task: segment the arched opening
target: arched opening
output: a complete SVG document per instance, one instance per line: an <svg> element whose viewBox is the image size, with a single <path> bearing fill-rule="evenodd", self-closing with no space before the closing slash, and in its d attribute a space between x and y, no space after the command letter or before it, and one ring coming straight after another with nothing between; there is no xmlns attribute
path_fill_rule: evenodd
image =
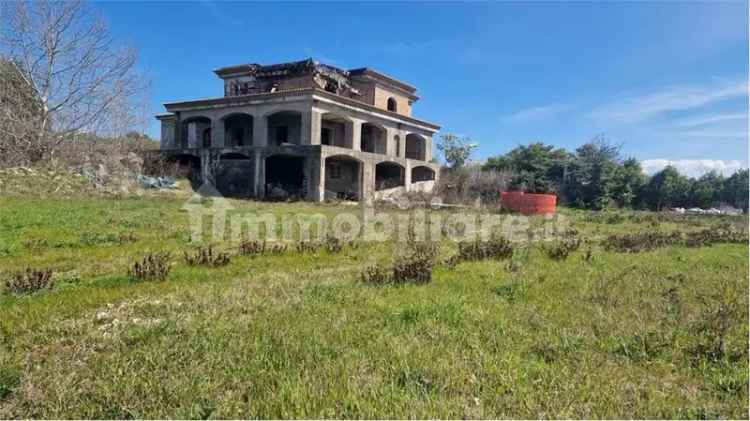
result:
<svg viewBox="0 0 750 421"><path fill-rule="evenodd" d="M254 123L253 116L246 114L232 114L224 118L225 134L225 146L251 146L253 143L253 125Z"/></svg>
<svg viewBox="0 0 750 421"><path fill-rule="evenodd" d="M211 127L204 129L202 135L202 147L205 148L210 148L211 146Z"/></svg>
<svg viewBox="0 0 750 421"><path fill-rule="evenodd" d="M301 136L302 116L300 112L292 111L281 111L272 114L267 117L267 144L273 146L277 146L285 144L294 144L299 145L301 142Z"/></svg>
<svg viewBox="0 0 750 421"><path fill-rule="evenodd" d="M325 159L325 193L326 199L330 198L348 200L359 200L360 196L361 172L361 162L351 157L345 156L332 156Z"/></svg>
<svg viewBox="0 0 750 421"><path fill-rule="evenodd" d="M382 190L402 186L405 184L405 170L403 166L393 162L382 162L376 165L375 178L375 190Z"/></svg>
<svg viewBox="0 0 750 421"><path fill-rule="evenodd" d="M411 181L413 183L425 181L431 181L435 180L435 171L428 167L424 166L419 166L412 168Z"/></svg>
<svg viewBox="0 0 750 421"><path fill-rule="evenodd" d="M393 112L397 112L397 102L394 97L389 97L387 101L387 110Z"/></svg>
<svg viewBox="0 0 750 421"><path fill-rule="evenodd" d="M361 150L365 152L384 154L386 153L386 130L383 128L370 123L363 123L361 129Z"/></svg>
<svg viewBox="0 0 750 421"><path fill-rule="evenodd" d="M401 155L401 140L399 135L395 135L394 138L394 145L395 149L394 154L396 157L400 157Z"/></svg>
<svg viewBox="0 0 750 421"><path fill-rule="evenodd" d="M405 153L405 157L408 159L425 160L425 149L426 142L424 138L417 134L411 133L406 136Z"/></svg>
<svg viewBox="0 0 750 421"><path fill-rule="evenodd" d="M200 158L196 156L188 154L178 154L165 157L165 160L176 167L177 178L187 178L194 190L200 187L202 179L201 176L201 165Z"/></svg>
<svg viewBox="0 0 750 421"><path fill-rule="evenodd" d="M352 149L352 122L346 118L330 113L325 113L321 119L321 124L320 143L324 145L338 146Z"/></svg>
<svg viewBox="0 0 750 421"><path fill-rule="evenodd" d="M304 157L285 155L274 155L265 158L265 194L267 199L274 200L280 200L299 199L305 196Z"/></svg>
<svg viewBox="0 0 750 421"><path fill-rule="evenodd" d="M190 148L211 147L211 121L208 117L198 116L185 119L181 124L181 135L180 144L182 148Z"/></svg>
<svg viewBox="0 0 750 421"><path fill-rule="evenodd" d="M231 197L246 198L252 196L252 188L254 184L252 165L250 157L242 154L234 153L224 153L219 158L218 167L215 172L216 188L224 197Z"/></svg>

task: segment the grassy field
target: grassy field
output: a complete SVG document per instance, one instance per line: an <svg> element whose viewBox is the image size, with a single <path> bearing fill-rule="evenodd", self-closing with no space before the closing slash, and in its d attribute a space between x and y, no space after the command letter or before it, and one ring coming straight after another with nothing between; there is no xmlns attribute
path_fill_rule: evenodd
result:
<svg viewBox="0 0 750 421"><path fill-rule="evenodd" d="M436 265L431 283L377 286L360 282L361 268L376 262L387 263L403 252L401 243L365 243L339 251L232 257L230 264L217 268L186 265L180 254L193 249L183 197L45 199L0 198L0 277L29 267L54 269L54 288L29 295L0 294L0 418L560 418L748 418L748 245L719 242L704 246L666 245L638 253L607 251L600 242L611 234L695 231L729 226L747 231L747 218L688 217L674 218L645 213L592 213L563 210L584 245L564 260L551 259L539 243L517 244L511 260L488 260ZM166 281L132 282L127 273L133 262L148 252L171 251L173 267ZM231 201L236 210L332 215L352 207L298 203L279 204ZM440 248L441 259L455 254L456 245L445 241ZM217 249L233 252L237 245L219 243Z"/></svg>

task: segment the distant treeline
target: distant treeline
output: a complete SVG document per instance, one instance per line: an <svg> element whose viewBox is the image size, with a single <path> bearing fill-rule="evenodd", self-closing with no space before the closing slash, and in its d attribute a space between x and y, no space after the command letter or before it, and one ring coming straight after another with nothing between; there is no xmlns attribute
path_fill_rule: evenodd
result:
<svg viewBox="0 0 750 421"><path fill-rule="evenodd" d="M644 173L639 161L634 158L622 159L619 146L610 143L602 137L598 137L572 152L539 142L517 147L506 154L489 158L482 168L486 170L511 171L513 175L510 184L512 188L536 193L551 192L558 194L561 202L586 209L602 209L613 206L657 210L672 207L696 207L707 208L724 204L748 211L748 170L740 170L727 178L713 171L698 178L690 178L681 174L671 165L650 177Z"/></svg>

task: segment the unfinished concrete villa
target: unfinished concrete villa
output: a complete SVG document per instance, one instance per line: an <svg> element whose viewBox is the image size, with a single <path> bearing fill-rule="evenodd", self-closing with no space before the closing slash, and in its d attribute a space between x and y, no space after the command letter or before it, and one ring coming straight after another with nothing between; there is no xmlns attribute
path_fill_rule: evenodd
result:
<svg viewBox="0 0 750 421"><path fill-rule="evenodd" d="M299 198L314 201L334 199L365 200L412 191L432 191L439 173L439 165L432 162L432 138L440 126L411 116L412 106L418 99L415 87L369 68L343 70L310 59L302 61L270 65L246 64L216 69L215 73L225 82L223 97L168 103L164 104L168 113L157 116L161 123L161 153L168 158L189 166L198 180L212 183L222 195L264 199Z"/></svg>

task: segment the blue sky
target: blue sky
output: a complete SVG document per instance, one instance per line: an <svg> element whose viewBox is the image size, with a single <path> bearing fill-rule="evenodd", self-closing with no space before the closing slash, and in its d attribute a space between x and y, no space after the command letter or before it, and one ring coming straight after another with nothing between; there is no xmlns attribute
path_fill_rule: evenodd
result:
<svg viewBox="0 0 750 421"><path fill-rule="evenodd" d="M372 67L418 86L421 99L414 107L414 116L443 125L443 131L467 135L480 144L475 158L482 159L537 140L572 149L600 133L623 146L623 154L641 159L652 172L672 160L686 173L697 174L709 167L730 171L739 166L748 167L748 6L746 2L649 2L357 3L264 3L203 1L195 2L96 2L117 35L140 49L142 67L153 79L153 112L163 112L162 102L222 95L222 83L211 71L217 67L248 62L271 63L312 57L343 68ZM158 125L154 119L149 133L158 137Z"/></svg>

